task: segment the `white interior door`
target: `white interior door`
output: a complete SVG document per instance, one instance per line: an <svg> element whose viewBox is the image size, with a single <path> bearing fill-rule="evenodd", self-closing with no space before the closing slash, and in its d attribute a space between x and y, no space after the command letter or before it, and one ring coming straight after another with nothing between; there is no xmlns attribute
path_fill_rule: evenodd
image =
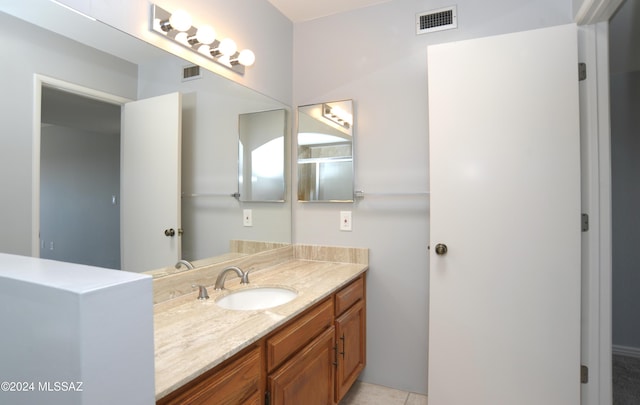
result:
<svg viewBox="0 0 640 405"><path fill-rule="evenodd" d="M181 227L181 96L178 92L161 96L128 103L123 108L122 126L121 187L121 253L123 270L138 272L169 266L177 262L181 254L181 245L178 231Z"/></svg>
<svg viewBox="0 0 640 405"><path fill-rule="evenodd" d="M580 162L577 60L577 30L574 24L538 30L432 46L428 50L431 210L429 352L429 405L576 405L580 403ZM435 252L437 243L447 245L447 253L439 255Z"/></svg>

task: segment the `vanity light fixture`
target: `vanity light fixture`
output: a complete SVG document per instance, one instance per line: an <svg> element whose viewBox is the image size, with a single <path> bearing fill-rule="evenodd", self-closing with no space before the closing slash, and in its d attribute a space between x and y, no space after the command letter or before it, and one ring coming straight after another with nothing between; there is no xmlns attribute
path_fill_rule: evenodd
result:
<svg viewBox="0 0 640 405"><path fill-rule="evenodd" d="M246 49L239 51L235 42L231 38L217 39L217 34L213 27L208 25L194 26L190 15L185 10L177 10L171 13L156 5L152 5L151 16L151 30L161 35L230 69L240 74L244 74L245 67L253 65L255 61L255 54L250 50Z"/></svg>
<svg viewBox="0 0 640 405"><path fill-rule="evenodd" d="M322 115L327 119L333 122L338 125L343 127L350 130L352 123L352 115L346 111L338 107L331 106L325 102L322 106Z"/></svg>

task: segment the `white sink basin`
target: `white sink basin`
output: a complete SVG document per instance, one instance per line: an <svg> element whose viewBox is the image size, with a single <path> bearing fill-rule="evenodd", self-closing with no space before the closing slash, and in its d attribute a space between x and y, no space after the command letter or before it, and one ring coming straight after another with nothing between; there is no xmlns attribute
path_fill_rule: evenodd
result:
<svg viewBox="0 0 640 405"><path fill-rule="evenodd" d="M235 291L221 297L216 300L216 304L226 309L237 310L257 310L270 308L284 304L292 300L298 295L297 292L291 289L280 287L256 287Z"/></svg>

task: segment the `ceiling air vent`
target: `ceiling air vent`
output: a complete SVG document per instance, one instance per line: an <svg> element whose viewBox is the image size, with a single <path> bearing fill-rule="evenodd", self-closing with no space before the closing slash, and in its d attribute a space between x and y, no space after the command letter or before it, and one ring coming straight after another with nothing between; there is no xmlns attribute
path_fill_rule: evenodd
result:
<svg viewBox="0 0 640 405"><path fill-rule="evenodd" d="M416 33L421 34L457 28L457 9L455 5L447 8L438 9L416 14Z"/></svg>
<svg viewBox="0 0 640 405"><path fill-rule="evenodd" d="M183 68L183 74L182 81L185 81L197 79L202 77L201 70L200 66L195 65L191 65Z"/></svg>

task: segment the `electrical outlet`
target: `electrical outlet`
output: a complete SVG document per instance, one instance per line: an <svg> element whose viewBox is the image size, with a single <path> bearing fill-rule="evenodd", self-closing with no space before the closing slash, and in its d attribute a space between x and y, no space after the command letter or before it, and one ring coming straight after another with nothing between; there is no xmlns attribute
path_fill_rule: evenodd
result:
<svg viewBox="0 0 640 405"><path fill-rule="evenodd" d="M250 209L244 209L243 212L243 225L246 227L251 227L252 225L252 210Z"/></svg>
<svg viewBox="0 0 640 405"><path fill-rule="evenodd" d="M351 231L352 229L352 212L350 211L340 211L340 230L343 231Z"/></svg>

